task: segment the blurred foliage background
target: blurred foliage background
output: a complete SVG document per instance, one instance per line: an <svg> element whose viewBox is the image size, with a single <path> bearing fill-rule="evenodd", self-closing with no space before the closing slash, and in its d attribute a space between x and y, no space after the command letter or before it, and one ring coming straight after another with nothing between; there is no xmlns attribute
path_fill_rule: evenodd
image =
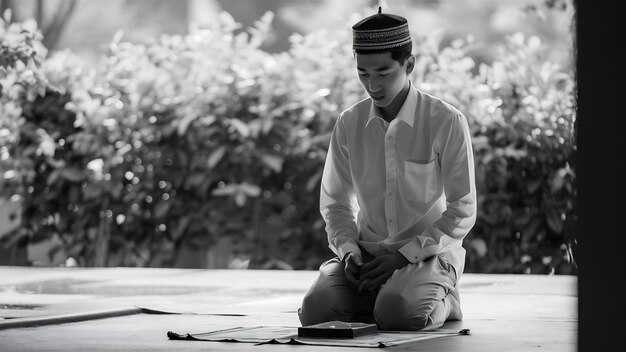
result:
<svg viewBox="0 0 626 352"><path fill-rule="evenodd" d="M183 33L160 34L129 41L121 31L111 36L96 60L59 46L59 35L47 42L45 34L63 30L38 5L35 17L18 20L7 10L0 22L0 201L9 221L0 222L0 238L5 264L34 265L129 266L276 269L315 269L331 255L318 208L319 184L330 133L339 112L365 96L355 73L349 25L313 28L278 41L274 25L277 12L268 11L245 27L228 12L213 6L210 20L192 22ZM477 224L463 243L468 252L466 272L554 274L575 274L576 168L576 87L574 70L575 44L570 37L544 35L523 30L503 35L501 40L482 43L470 29L454 38L446 30L424 30L420 21L412 28L417 64L411 78L416 86L457 106L469 118L474 144L479 202ZM573 8L569 1L546 1L515 5L519 15L538 21L559 18L566 34L572 32ZM351 11L349 24L373 12L373 3L364 1L359 9L331 8L330 2L316 1L322 10ZM456 2L428 1L421 7L446 14ZM21 254L43 242L46 260L33 261ZM389 11L409 9L426 19L412 1L398 1ZM73 2L66 2L65 18L74 10ZM287 48L271 47L279 42Z"/></svg>

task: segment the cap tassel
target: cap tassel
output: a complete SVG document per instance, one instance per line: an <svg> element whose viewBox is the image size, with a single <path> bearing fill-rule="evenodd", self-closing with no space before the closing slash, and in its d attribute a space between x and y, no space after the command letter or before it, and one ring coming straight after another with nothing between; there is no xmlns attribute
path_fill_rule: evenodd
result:
<svg viewBox="0 0 626 352"><path fill-rule="evenodd" d="M380 7L379 5L378 13L380 14L382 11L381 5Z"/></svg>

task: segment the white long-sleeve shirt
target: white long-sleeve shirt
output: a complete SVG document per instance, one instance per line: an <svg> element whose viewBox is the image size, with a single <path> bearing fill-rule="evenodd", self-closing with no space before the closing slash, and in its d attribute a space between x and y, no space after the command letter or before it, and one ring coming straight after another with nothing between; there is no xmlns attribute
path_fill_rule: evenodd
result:
<svg viewBox="0 0 626 352"><path fill-rule="evenodd" d="M443 254L455 268L459 278L464 269L465 255L462 240L474 225L476 217L476 197L473 153L468 121L460 111L443 101L420 91L411 84L409 93L396 118L389 123L383 119L380 111L368 97L339 114L332 134L321 182L320 211L326 223L326 228L330 249L341 258L353 251L360 253L359 245L375 256L398 251L414 264L436 254Z"/></svg>

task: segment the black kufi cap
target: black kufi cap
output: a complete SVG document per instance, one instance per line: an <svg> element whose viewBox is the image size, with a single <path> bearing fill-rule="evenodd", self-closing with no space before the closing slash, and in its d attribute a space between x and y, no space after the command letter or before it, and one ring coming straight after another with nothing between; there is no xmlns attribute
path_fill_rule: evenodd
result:
<svg viewBox="0 0 626 352"><path fill-rule="evenodd" d="M385 50L401 46L411 42L411 38L408 25L406 18L396 15L383 13L380 6L378 13L370 16L361 20L352 26L353 34L353 50Z"/></svg>

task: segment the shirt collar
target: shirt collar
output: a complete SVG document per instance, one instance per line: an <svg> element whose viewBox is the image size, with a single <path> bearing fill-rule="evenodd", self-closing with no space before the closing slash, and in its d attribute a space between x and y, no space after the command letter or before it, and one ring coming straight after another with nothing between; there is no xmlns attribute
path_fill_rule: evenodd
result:
<svg viewBox="0 0 626 352"><path fill-rule="evenodd" d="M409 92L406 99L396 117L408 124L409 126L413 127L415 116L415 111L417 104L418 97L418 93L417 89L413 85L411 81L410 83ZM381 110L370 100L370 110L366 126L375 118L379 118L384 121L383 115Z"/></svg>

